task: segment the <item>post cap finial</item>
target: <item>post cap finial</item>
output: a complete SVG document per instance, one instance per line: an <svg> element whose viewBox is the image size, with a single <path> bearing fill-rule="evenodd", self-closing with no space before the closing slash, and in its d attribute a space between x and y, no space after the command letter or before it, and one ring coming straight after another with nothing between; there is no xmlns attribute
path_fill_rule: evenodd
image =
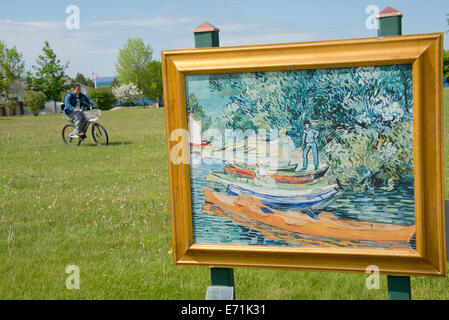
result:
<svg viewBox="0 0 449 320"><path fill-rule="evenodd" d="M194 33L201 32L219 31L220 30L208 22L206 21L196 27L193 31Z"/></svg>
<svg viewBox="0 0 449 320"><path fill-rule="evenodd" d="M389 6L384 9L377 15L376 14L376 18L382 18L396 16L402 16L402 12L399 11Z"/></svg>

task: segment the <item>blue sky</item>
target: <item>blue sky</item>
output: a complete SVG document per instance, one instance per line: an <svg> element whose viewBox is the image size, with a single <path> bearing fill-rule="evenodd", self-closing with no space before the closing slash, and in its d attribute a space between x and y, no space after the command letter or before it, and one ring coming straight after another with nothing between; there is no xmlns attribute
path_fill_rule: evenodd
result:
<svg viewBox="0 0 449 320"><path fill-rule="evenodd" d="M44 41L48 40L62 62L70 61L68 72L72 77L78 72L88 75L94 70L101 76L115 76L115 63L118 51L129 37L140 37L154 49L153 58L160 60L160 51L165 49L194 48L193 29L206 20L220 29L220 46L311 41L376 36L376 30L366 29L365 22L369 15L365 11L368 5L375 5L382 9L389 5L403 12L403 34L446 32L449 28L446 17L449 12L449 0L418 1L414 0L365 1L361 0L330 1L319 0L309 1L279 0L275 1L255 0L185 0L179 1L145 0L112 1L102 0L74 0L66 1L62 0L22 1L18 0L0 3L0 40L6 41L10 45L14 44L22 53L28 70L42 49ZM80 10L80 30L68 30L65 25L67 16L65 8L70 5L77 5ZM445 49L449 49L449 41L445 40ZM449 33L445 33L445 38L449 37Z"/></svg>

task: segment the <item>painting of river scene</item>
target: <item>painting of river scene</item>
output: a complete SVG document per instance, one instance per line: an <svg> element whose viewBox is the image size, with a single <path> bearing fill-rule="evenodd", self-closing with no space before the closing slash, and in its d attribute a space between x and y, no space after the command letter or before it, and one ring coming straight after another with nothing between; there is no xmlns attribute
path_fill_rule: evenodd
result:
<svg viewBox="0 0 449 320"><path fill-rule="evenodd" d="M415 207L414 184L412 66L394 65L323 69L276 71L185 76L188 124L190 144L190 178L194 243L207 244L341 248L415 250Z"/></svg>

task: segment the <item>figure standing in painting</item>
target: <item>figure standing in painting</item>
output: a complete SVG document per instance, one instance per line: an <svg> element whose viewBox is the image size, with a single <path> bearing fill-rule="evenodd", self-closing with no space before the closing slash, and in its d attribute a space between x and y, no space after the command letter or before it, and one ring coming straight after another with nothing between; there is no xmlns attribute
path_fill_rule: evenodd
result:
<svg viewBox="0 0 449 320"><path fill-rule="evenodd" d="M313 157L314 164L315 170L318 170L319 164L318 151L316 138L318 137L319 133L318 131L310 127L310 123L309 119L304 121L305 128L303 132L301 148L303 149L303 171L307 170L308 164L308 153L310 149L312 149Z"/></svg>
<svg viewBox="0 0 449 320"><path fill-rule="evenodd" d="M292 154L295 149L295 146L293 141L291 137L287 135L287 131L284 127L279 130L280 141L281 145L281 149L279 155L279 166L281 167L288 166L290 163L292 158Z"/></svg>

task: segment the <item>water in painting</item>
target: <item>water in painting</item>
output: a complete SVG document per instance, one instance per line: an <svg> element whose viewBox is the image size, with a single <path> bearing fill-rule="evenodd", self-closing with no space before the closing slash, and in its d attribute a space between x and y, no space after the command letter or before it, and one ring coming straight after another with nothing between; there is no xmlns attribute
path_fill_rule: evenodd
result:
<svg viewBox="0 0 449 320"><path fill-rule="evenodd" d="M194 242L204 244L363 248L405 250L415 250L412 69L408 64L343 68L237 73L186 76L187 111L190 145L190 165Z"/></svg>

